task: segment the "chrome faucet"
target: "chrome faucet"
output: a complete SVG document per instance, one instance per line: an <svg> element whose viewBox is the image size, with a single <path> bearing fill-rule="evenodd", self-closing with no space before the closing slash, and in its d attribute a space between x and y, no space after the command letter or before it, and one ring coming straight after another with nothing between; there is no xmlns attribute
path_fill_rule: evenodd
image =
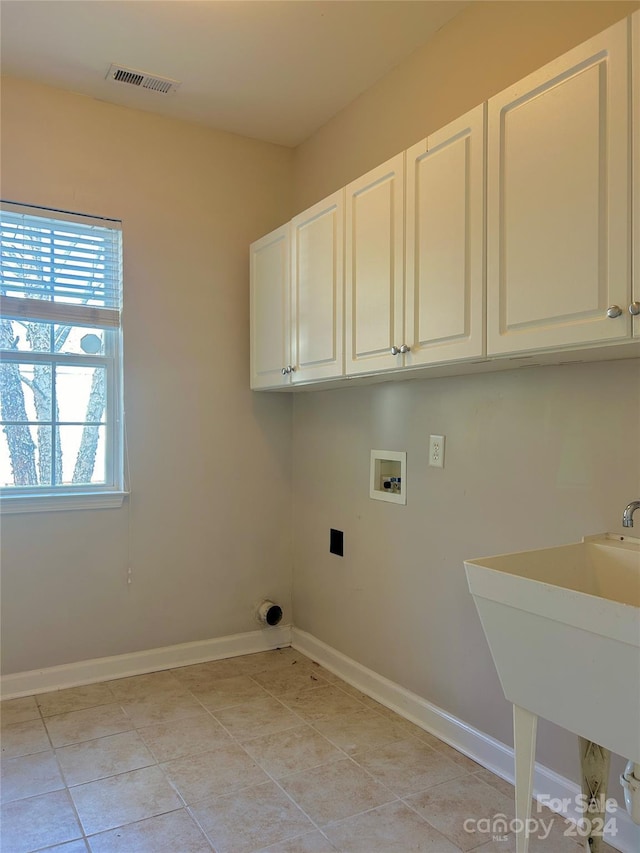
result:
<svg viewBox="0 0 640 853"><path fill-rule="evenodd" d="M628 528L633 527L633 515L636 510L640 508L640 501L636 500L629 503L624 510L623 515L623 519L622 523L623 527Z"/></svg>

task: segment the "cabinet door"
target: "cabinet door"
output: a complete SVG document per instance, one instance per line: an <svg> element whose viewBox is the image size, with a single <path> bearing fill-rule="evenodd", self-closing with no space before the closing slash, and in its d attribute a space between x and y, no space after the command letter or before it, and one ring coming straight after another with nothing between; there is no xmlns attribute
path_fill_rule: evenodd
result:
<svg viewBox="0 0 640 853"><path fill-rule="evenodd" d="M640 303L640 11L636 11L631 17L632 35L632 101L633 105L632 128L633 149L632 164L633 210L632 218L633 226L632 249L633 287L632 298L636 303ZM635 337L640 337L640 314L634 314L633 319L633 332ZM634 304L633 310L639 310Z"/></svg>
<svg viewBox="0 0 640 853"><path fill-rule="evenodd" d="M629 297L630 293L628 21L624 20L491 99L488 106L488 355L620 339L630 335ZM610 320L606 309L617 304L623 312Z"/></svg>
<svg viewBox="0 0 640 853"><path fill-rule="evenodd" d="M485 108L483 104L407 151L405 306L405 343L411 348L404 358L406 366L481 357L484 350L484 124Z"/></svg>
<svg viewBox="0 0 640 853"><path fill-rule="evenodd" d="M391 355L391 346L402 346L403 317L404 153L393 158L347 186L346 193L345 283L346 295L345 317L346 321L346 373L351 374L373 372L402 366L402 355Z"/></svg>
<svg viewBox="0 0 640 853"><path fill-rule="evenodd" d="M291 375L293 383L340 376L343 374L343 346L344 190L341 190L293 219L291 227L292 293L292 360L295 370Z"/></svg>
<svg viewBox="0 0 640 853"><path fill-rule="evenodd" d="M290 374L281 374L290 364L290 278L289 223L265 236L250 246L250 283L251 389L285 386L290 384Z"/></svg>

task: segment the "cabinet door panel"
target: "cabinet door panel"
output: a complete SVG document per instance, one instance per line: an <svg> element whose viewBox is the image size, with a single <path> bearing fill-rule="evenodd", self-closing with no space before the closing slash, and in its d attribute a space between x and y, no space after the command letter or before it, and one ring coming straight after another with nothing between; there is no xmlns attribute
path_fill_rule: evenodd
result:
<svg viewBox="0 0 640 853"><path fill-rule="evenodd" d="M292 359L296 369L292 376L293 383L343 375L343 232L344 190L341 190L293 219L292 227Z"/></svg>
<svg viewBox="0 0 640 853"><path fill-rule="evenodd" d="M489 101L488 246L488 354L511 352L617 339L629 335L629 318L607 319L606 311L611 304L628 305L631 272L629 267L627 21L622 21Z"/></svg>
<svg viewBox="0 0 640 853"><path fill-rule="evenodd" d="M401 357L390 355L390 347L402 345L404 205L404 154L400 154L346 187L346 240L345 244L346 266L346 372L351 374L369 372L402 366Z"/></svg>
<svg viewBox="0 0 640 853"><path fill-rule="evenodd" d="M290 280L289 223L252 244L250 251L251 349L251 387L255 389L281 386L290 384L289 375L282 376L282 368L290 364Z"/></svg>
<svg viewBox="0 0 640 853"><path fill-rule="evenodd" d="M482 356L484 344L484 106L480 106L407 152L407 201L406 314L405 339L411 349L405 360L407 365L426 364Z"/></svg>

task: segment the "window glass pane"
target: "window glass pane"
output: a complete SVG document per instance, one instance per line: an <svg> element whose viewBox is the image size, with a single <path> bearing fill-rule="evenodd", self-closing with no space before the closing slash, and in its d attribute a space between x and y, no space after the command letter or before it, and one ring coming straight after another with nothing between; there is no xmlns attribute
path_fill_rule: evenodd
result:
<svg viewBox="0 0 640 853"><path fill-rule="evenodd" d="M52 369L50 364L26 364L5 362L0 365L0 413L3 422L52 421Z"/></svg>
<svg viewBox="0 0 640 853"><path fill-rule="evenodd" d="M62 422L101 422L105 420L106 389L106 369L101 367L56 365L56 393L58 420Z"/></svg>
<svg viewBox="0 0 640 853"><path fill-rule="evenodd" d="M38 427L34 425L5 425L0 432L0 487L51 485L51 426Z"/></svg>
<svg viewBox="0 0 640 853"><path fill-rule="evenodd" d="M82 327L56 325L54 331L55 352L74 354L104 355L104 330Z"/></svg>
<svg viewBox="0 0 640 853"><path fill-rule="evenodd" d="M23 320L15 320L3 319L0 323L0 349L7 351L41 352L85 355L104 355L104 330L78 326L62 325L43 322L30 322Z"/></svg>
<svg viewBox="0 0 640 853"><path fill-rule="evenodd" d="M53 326L48 323L30 322L19 320L13 320L3 319L0 323L0 349L4 350L42 352L51 352Z"/></svg>
<svg viewBox="0 0 640 853"><path fill-rule="evenodd" d="M60 453L57 457L57 485L63 485L101 484L106 482L106 459L105 444L106 430L105 426L86 426L60 426L57 432L59 436Z"/></svg>

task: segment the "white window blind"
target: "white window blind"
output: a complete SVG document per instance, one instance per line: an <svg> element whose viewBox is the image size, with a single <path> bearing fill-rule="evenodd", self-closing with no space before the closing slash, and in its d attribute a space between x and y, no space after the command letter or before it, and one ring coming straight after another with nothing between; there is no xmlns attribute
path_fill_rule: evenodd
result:
<svg viewBox="0 0 640 853"><path fill-rule="evenodd" d="M117 328L120 323L122 296L121 226L119 222L93 219L89 217L73 217L57 212L55 218L32 214L17 206L3 204L0 222L0 314L7 318L39 320L99 328Z"/></svg>

